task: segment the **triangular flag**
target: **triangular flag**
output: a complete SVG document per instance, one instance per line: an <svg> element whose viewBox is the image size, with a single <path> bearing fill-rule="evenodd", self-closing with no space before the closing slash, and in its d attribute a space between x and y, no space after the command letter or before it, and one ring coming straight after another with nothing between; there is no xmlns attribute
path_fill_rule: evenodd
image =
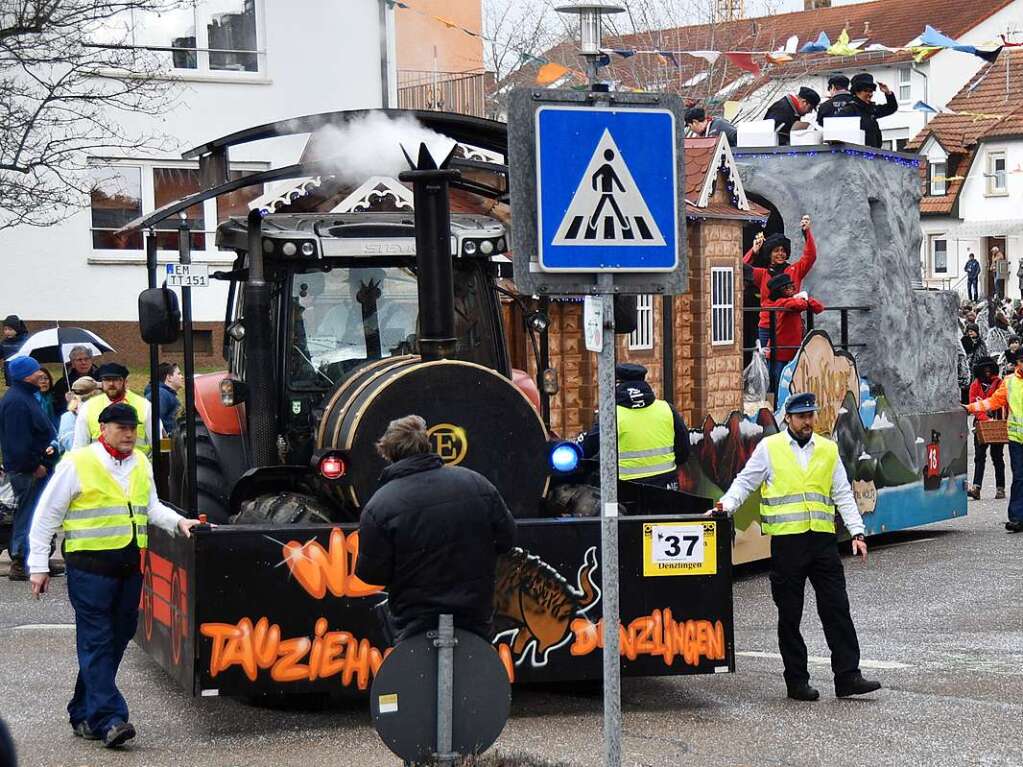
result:
<svg viewBox="0 0 1023 767"><path fill-rule="evenodd" d="M719 59L721 53L717 51L697 50L692 51L686 51L687 55L695 57L706 61L712 65Z"/></svg>
<svg viewBox="0 0 1023 767"><path fill-rule="evenodd" d="M991 63L997 59L1003 48L1002 44L994 43L986 43L975 47L973 54Z"/></svg>
<svg viewBox="0 0 1023 767"><path fill-rule="evenodd" d="M656 52L662 63L667 63L669 62L676 67L680 66L678 61L673 52L669 51L658 51Z"/></svg>
<svg viewBox="0 0 1023 767"><path fill-rule="evenodd" d="M539 68L536 78L536 83L540 85L548 85L557 81L570 71L569 68L556 63L548 63Z"/></svg>
<svg viewBox="0 0 1023 767"><path fill-rule="evenodd" d="M914 60L916 63L920 63L932 53L942 49L940 47L928 46L915 46L909 49L914 55Z"/></svg>
<svg viewBox="0 0 1023 767"><path fill-rule="evenodd" d="M857 47L851 46L848 31L844 28L837 41L826 50L829 55L840 56L855 56L858 52Z"/></svg>
<svg viewBox="0 0 1023 767"><path fill-rule="evenodd" d="M862 50L866 52L897 52L903 49L890 47L879 43L872 43Z"/></svg>
<svg viewBox="0 0 1023 767"><path fill-rule="evenodd" d="M796 53L798 49L798 36L793 35L788 38L784 47L784 51L787 53L792 54Z"/></svg>
<svg viewBox="0 0 1023 767"><path fill-rule="evenodd" d="M635 50L625 49L612 49L611 52L623 58L628 58L633 56L637 53Z"/></svg>
<svg viewBox="0 0 1023 767"><path fill-rule="evenodd" d="M913 106L914 110L923 112L928 113L938 113L938 110L926 103L922 101L917 101Z"/></svg>
<svg viewBox="0 0 1023 767"><path fill-rule="evenodd" d="M816 41L806 43L799 51L801 53L810 53L825 52L832 45L826 33L821 32Z"/></svg>
<svg viewBox="0 0 1023 767"><path fill-rule="evenodd" d="M752 54L748 53L728 52L723 53L727 59L736 66L755 75L760 75L762 71L760 66L754 60Z"/></svg>
<svg viewBox="0 0 1023 767"><path fill-rule="evenodd" d="M459 25L443 17L434 15L433 18L444 25L448 28L457 28Z"/></svg>
<svg viewBox="0 0 1023 767"><path fill-rule="evenodd" d="M940 32L929 25L925 25L925 31L919 38L919 43L921 46L942 47L947 47L951 48L959 45L956 41Z"/></svg>
<svg viewBox="0 0 1023 767"><path fill-rule="evenodd" d="M765 54L765 57L769 63L776 64L781 64L793 61L795 57L784 51L777 51L775 52Z"/></svg>

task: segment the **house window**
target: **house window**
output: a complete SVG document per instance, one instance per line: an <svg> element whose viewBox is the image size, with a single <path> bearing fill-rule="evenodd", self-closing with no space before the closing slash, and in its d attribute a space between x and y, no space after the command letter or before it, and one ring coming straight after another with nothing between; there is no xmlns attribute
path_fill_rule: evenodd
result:
<svg viewBox="0 0 1023 767"><path fill-rule="evenodd" d="M943 237L931 237L932 249L932 256L933 272L936 274L945 274L948 272L947 255L947 240Z"/></svg>
<svg viewBox="0 0 1023 767"><path fill-rule="evenodd" d="M900 103L905 103L911 101L912 97L912 70L908 67L903 67L899 69L899 89L898 96Z"/></svg>
<svg viewBox="0 0 1023 767"><path fill-rule="evenodd" d="M998 152L988 152L987 157L987 170L986 174L987 182L987 195L1003 195L1007 194L1006 167L1006 154L1003 150Z"/></svg>
<svg viewBox="0 0 1023 767"><path fill-rule="evenodd" d="M711 345L730 345L734 343L735 310L734 293L734 271L732 267L711 267Z"/></svg>
<svg viewBox="0 0 1023 767"><path fill-rule="evenodd" d="M257 0L196 0L181 7L158 11L130 10L108 23L97 37L99 42L131 45L148 48L161 57L168 68L220 74L228 72L245 73L258 73L262 67L263 51L259 50Z"/></svg>
<svg viewBox="0 0 1023 767"><path fill-rule="evenodd" d="M96 168L92 173L91 203L92 225L91 233L93 248L118 250L142 248L142 235L137 232L126 235L114 234L117 230L142 214L142 171L137 167Z"/></svg>
<svg viewBox="0 0 1023 767"><path fill-rule="evenodd" d="M946 178L947 172L947 162L931 162L929 166L930 170L929 193L932 196L945 196L947 188Z"/></svg>
<svg viewBox="0 0 1023 767"><path fill-rule="evenodd" d="M628 346L629 350L653 350L653 295L637 295L637 323L636 330L630 335Z"/></svg>
<svg viewBox="0 0 1023 767"><path fill-rule="evenodd" d="M129 222L181 198L199 191L201 187L198 168L184 163L134 161L130 163L94 167L92 171L93 185L91 195L92 229L91 227L92 249L104 251L142 251L143 239L140 231L118 237L115 232ZM257 184L187 208L184 212L191 231L191 246L194 251L203 252L213 243L213 234L217 225L232 216L245 216L248 212L248 204L263 194L263 185ZM158 250L176 252L178 247L180 215L166 219L155 226ZM229 177L234 180L263 168L231 168Z"/></svg>

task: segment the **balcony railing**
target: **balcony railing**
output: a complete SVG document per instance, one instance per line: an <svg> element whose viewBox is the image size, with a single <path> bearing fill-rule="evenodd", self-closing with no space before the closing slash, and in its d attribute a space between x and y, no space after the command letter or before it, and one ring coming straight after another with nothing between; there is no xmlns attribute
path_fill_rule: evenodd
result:
<svg viewBox="0 0 1023 767"><path fill-rule="evenodd" d="M481 72L442 72L411 70L398 70L398 102L400 108L455 112L480 117L486 116L486 97L485 86L486 74Z"/></svg>

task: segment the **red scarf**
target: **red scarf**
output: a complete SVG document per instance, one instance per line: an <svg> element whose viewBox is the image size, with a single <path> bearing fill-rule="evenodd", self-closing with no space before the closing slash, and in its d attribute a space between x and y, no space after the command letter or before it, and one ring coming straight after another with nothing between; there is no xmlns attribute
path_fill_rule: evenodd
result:
<svg viewBox="0 0 1023 767"><path fill-rule="evenodd" d="M112 457L116 460L123 461L132 456L133 451L123 452L118 450L107 443L102 435L99 436L99 442L111 457Z"/></svg>

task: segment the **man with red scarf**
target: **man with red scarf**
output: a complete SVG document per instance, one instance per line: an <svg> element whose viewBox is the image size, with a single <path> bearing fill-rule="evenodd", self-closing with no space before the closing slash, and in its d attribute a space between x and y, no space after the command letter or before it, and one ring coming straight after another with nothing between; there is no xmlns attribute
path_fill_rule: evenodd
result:
<svg viewBox="0 0 1023 767"><path fill-rule="evenodd" d="M141 551L148 547L148 523L188 537L197 520L186 519L162 504L157 496L151 465L145 455L136 448L138 417L132 406L122 402L106 406L99 415L101 433L97 442L67 453L38 502L29 537L30 551L27 564L33 593L37 598L46 592L49 583L48 562L50 541L59 528L63 528L68 595L75 612L77 653L79 668L74 694L67 708L73 735L89 740L102 740L107 747L119 747L137 734L129 721L127 703L115 685L117 671L127 645L135 634L142 586Z"/></svg>

